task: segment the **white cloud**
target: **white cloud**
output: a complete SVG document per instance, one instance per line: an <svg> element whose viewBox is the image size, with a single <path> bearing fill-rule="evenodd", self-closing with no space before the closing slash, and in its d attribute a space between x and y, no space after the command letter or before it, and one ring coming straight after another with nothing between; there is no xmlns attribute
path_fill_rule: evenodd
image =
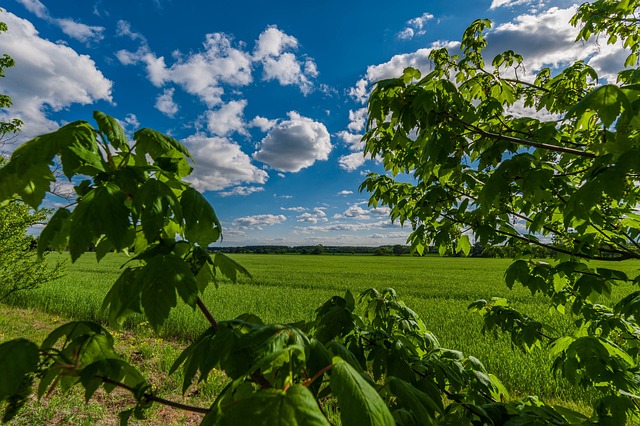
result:
<svg viewBox="0 0 640 426"><path fill-rule="evenodd" d="M228 191L219 192L219 196L220 195L224 197L231 196L245 196L249 195L253 193L264 191L264 187L252 186L236 186L232 190Z"/></svg>
<svg viewBox="0 0 640 426"><path fill-rule="evenodd" d="M404 28L402 31L398 32L396 36L400 39L407 40L409 40L413 38L415 34L415 31L411 28Z"/></svg>
<svg viewBox="0 0 640 426"><path fill-rule="evenodd" d="M16 117L24 120L23 136L29 137L58 128L58 124L48 118L47 110L58 111L75 103L86 105L101 100L111 102L112 83L98 70L94 61L88 55L81 55L69 47L53 43L40 37L32 23L6 11L1 18L8 25L8 31L0 37L0 52L9 54L16 61L16 66L5 71L7 78L3 82L3 92L12 97L14 104L8 112L0 115L4 117Z"/></svg>
<svg viewBox="0 0 640 426"><path fill-rule="evenodd" d="M429 13L425 13L418 17L414 18L407 21L407 26L397 34L398 38L407 40L411 39L415 36L423 35L426 33L425 26L426 22L433 19L435 17Z"/></svg>
<svg viewBox="0 0 640 426"><path fill-rule="evenodd" d="M268 173L252 165L250 157L241 150L239 145L225 138L217 137L206 137L202 135L194 135L182 141L189 150L195 159L196 163L195 169L188 179L194 187L200 191L219 191L229 187L245 184L264 184L268 179Z"/></svg>
<svg viewBox="0 0 640 426"><path fill-rule="evenodd" d="M288 52L276 57L267 57L262 60L263 68L263 81L277 80L282 85L297 85L304 94L312 92L313 86L308 77L303 71L300 63L293 53Z"/></svg>
<svg viewBox="0 0 640 426"><path fill-rule="evenodd" d="M252 154L254 158L280 171L287 172L297 172L312 165L319 160L326 160L332 148L329 134L324 124L299 115L294 110L288 113L289 119L281 122L274 127L261 142L259 150Z"/></svg>
<svg viewBox="0 0 640 426"><path fill-rule="evenodd" d="M47 8L38 0L16 0L20 3L30 12L36 15L38 18L45 19L49 18L49 14Z"/></svg>
<svg viewBox="0 0 640 426"><path fill-rule="evenodd" d="M256 116L249 122L248 126L252 127L256 127L260 129L261 131L265 132L269 130L275 126L277 122L277 120L270 120L266 118L260 116Z"/></svg>
<svg viewBox="0 0 640 426"><path fill-rule="evenodd" d="M379 229L388 228L388 221L377 221L375 222L344 223L331 223L326 225L322 225L302 227L297 227L298 232L306 233L315 232L323 232L346 231L351 232L362 231L366 231L374 229Z"/></svg>
<svg viewBox="0 0 640 426"><path fill-rule="evenodd" d="M492 10L496 9L500 7L513 7L521 5L530 4L534 3L540 6L544 4L544 0L493 0L491 4L490 9Z"/></svg>
<svg viewBox="0 0 640 426"><path fill-rule="evenodd" d="M94 41L95 42L100 41L103 37L104 27L96 26L90 26L73 20L69 18L54 18L50 15L48 10L45 5L38 0L16 0L20 3L29 11L34 14L39 18L56 25L67 35L79 41L84 42Z"/></svg>
<svg viewBox="0 0 640 426"><path fill-rule="evenodd" d="M132 137L132 135L140 126L139 122L136 115L132 113L128 113L124 119L120 119L116 118L118 122L123 128L126 134L130 137Z"/></svg>
<svg viewBox="0 0 640 426"><path fill-rule="evenodd" d="M314 213L304 213L300 215L297 216L297 222L304 223L311 223L315 224L319 222L327 222L328 220L325 213L321 211L320 210L318 214L316 210Z"/></svg>
<svg viewBox="0 0 640 426"><path fill-rule="evenodd" d="M364 209L358 205L355 204L350 206L344 211L343 215L344 217L353 218L361 220L366 219L370 219L370 214L369 210Z"/></svg>
<svg viewBox="0 0 640 426"><path fill-rule="evenodd" d="M286 34L280 30L275 26L270 26L264 32L263 30L255 44L254 53L253 55L256 60L261 60L267 57L271 56L275 57L279 56L287 50L292 49L296 49L298 46L298 42L296 38Z"/></svg>
<svg viewBox="0 0 640 426"><path fill-rule="evenodd" d="M309 94L313 89L313 84L310 79L318 76L317 66L311 57L301 60L290 50L295 50L298 46L298 42L296 38L287 34L280 30L275 26L270 26L264 32L263 30L255 44L253 56L254 60L262 63L263 71L263 81L277 80L282 85L295 85L299 87L303 94Z"/></svg>
<svg viewBox="0 0 640 426"><path fill-rule="evenodd" d="M367 118L368 109L365 107L354 110L349 110L349 120L350 122L347 127L350 131L355 132L359 132L364 130Z"/></svg>
<svg viewBox="0 0 640 426"><path fill-rule="evenodd" d="M523 56L526 72L530 74L544 67L561 67L578 60L586 60L589 65L593 66L600 76L608 80L615 79L615 73L623 67L625 55L624 50L620 44L609 45L593 39L586 42L575 42L579 29L571 25L569 21L576 12L577 6L563 8L553 7L539 13L530 13L519 15L510 22L499 25L487 35L488 45L487 57L491 57L500 52L510 49L515 51Z"/></svg>
<svg viewBox="0 0 640 426"><path fill-rule="evenodd" d="M172 117L177 113L179 109L177 104L173 101L174 88L166 88L163 93L157 97L155 105L156 108L167 116Z"/></svg>
<svg viewBox="0 0 640 426"><path fill-rule="evenodd" d="M356 170L364 164L366 159L364 153L365 152L355 152L350 154L339 157L338 162L341 169L351 172Z"/></svg>
<svg viewBox="0 0 640 426"><path fill-rule="evenodd" d="M121 50L115 54L122 64L129 65L140 63L145 64L149 79L155 86L160 87L168 83L174 83L190 94L197 96L210 108L221 103L221 97L224 93L223 84L227 84L240 87L245 86L252 82L252 72L251 56L239 48L233 46L231 37L223 33L213 33L206 35L202 51L183 56L179 51L174 56L174 63L167 67L165 57L158 57L152 52L144 39L139 49L135 52ZM129 29L121 30L122 35L136 34Z"/></svg>
<svg viewBox="0 0 640 426"><path fill-rule="evenodd" d="M247 134L245 127L246 125L243 119L243 111L247 104L247 101L243 99L238 101L231 101L222 105L219 109L211 111L207 111L205 115L208 130L214 135L225 136L235 132L242 134Z"/></svg>
<svg viewBox="0 0 640 426"><path fill-rule="evenodd" d="M134 41L138 41L143 43L147 43L146 38L142 34L132 31L130 23L123 20L117 21L116 35L120 36L127 37Z"/></svg>
<svg viewBox="0 0 640 426"><path fill-rule="evenodd" d="M446 48L453 49L459 46L459 42L445 42L447 43L436 42L431 47L419 49L415 52L411 53L395 55L388 61L384 63L376 65L371 65L368 67L364 77L357 82L355 87L350 89L350 95L355 99L362 103L366 102L369 92L370 86L377 81L388 78L395 78L401 76L405 68L412 67L417 69L424 73L429 71L432 67L430 60L428 58L430 52L434 49L445 47Z"/></svg>
<svg viewBox="0 0 640 426"><path fill-rule="evenodd" d="M347 190L343 190L339 192L338 191L338 195L349 195L353 194L353 191Z"/></svg>
<svg viewBox="0 0 640 426"><path fill-rule="evenodd" d="M263 80L276 80L282 85L296 85L306 95L314 89L311 79L317 77L318 73L317 67L313 59L308 57L299 58L291 51L299 46L295 37L286 34L273 25L262 32L256 42L253 54L246 51L244 42L234 43L232 37L223 33L215 33L207 34L201 51L184 54L178 51L173 53L173 64L167 64L165 57L156 55L149 46L144 36L131 30L130 24L122 20L118 24L117 34L141 42L137 51L121 50L116 52L116 56L123 65L131 65L140 63L145 65L150 82L157 87L173 82L187 92L198 97L210 108L220 104L225 91L224 85L240 87L250 84L253 80L252 70L256 63L262 63Z"/></svg>
<svg viewBox="0 0 640 426"><path fill-rule="evenodd" d="M360 220L367 220L371 218L371 216L378 217L385 217L389 216L390 208L386 207L380 207L372 209L366 209L361 207L360 204L366 204L366 202L362 203L358 203L350 205L342 214L338 214L333 217L337 219L346 218L350 218ZM376 222L380 225L382 222Z"/></svg>
<svg viewBox="0 0 640 426"><path fill-rule="evenodd" d="M257 215L242 217L238 218L233 221L233 226L239 227L241 229L251 228L262 229L262 227L276 225L286 221L287 218L283 215L261 214L263 215Z"/></svg>
<svg viewBox="0 0 640 426"><path fill-rule="evenodd" d="M67 18L57 19L56 22L65 34L79 41L84 42L94 41L95 42L102 40L103 36L104 27L96 26L91 26L71 20Z"/></svg>
<svg viewBox="0 0 640 426"><path fill-rule="evenodd" d="M300 206L296 206L298 207L281 207L281 210L285 211L302 212L306 211L307 209L307 208Z"/></svg>
<svg viewBox="0 0 640 426"><path fill-rule="evenodd" d="M352 151L363 151L365 143L362 140L363 134L353 134L349 132L345 131L341 131L337 133L338 137L344 141L345 145Z"/></svg>

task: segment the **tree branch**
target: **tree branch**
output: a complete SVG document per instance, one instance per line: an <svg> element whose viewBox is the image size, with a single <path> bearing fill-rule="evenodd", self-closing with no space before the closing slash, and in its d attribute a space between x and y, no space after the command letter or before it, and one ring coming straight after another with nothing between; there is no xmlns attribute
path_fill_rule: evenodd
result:
<svg viewBox="0 0 640 426"><path fill-rule="evenodd" d="M209 323L210 323L211 327L214 331L218 331L219 327L218 323L217 322L211 313L201 299L201 298L198 297L196 303L198 307L201 311Z"/></svg>
<svg viewBox="0 0 640 426"><path fill-rule="evenodd" d="M451 114L445 113L446 116L458 122L467 128L483 136L494 139L502 140L516 144L534 147L555 152L561 152L589 158L596 158L595 154L588 152L566 147L548 144L531 141L500 134L485 131Z"/></svg>
<svg viewBox="0 0 640 426"><path fill-rule="evenodd" d="M143 397L151 401L175 408L187 411L203 414L208 414L211 409L205 408L192 406L168 400L154 395L149 393L144 393ZM94 376L100 380L104 383L107 383L126 390L130 391L131 393L135 393L135 389L132 387L120 382L111 379L107 377L101 376Z"/></svg>

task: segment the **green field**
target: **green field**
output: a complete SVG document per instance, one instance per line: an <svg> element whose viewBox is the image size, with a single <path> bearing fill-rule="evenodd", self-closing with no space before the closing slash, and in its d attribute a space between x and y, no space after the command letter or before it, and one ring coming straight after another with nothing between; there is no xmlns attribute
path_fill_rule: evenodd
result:
<svg viewBox="0 0 640 426"><path fill-rule="evenodd" d="M554 378L550 370L551 362L543 350L525 354L512 348L506 336L485 336L481 334L482 320L478 314L467 311L469 303L479 298L506 297L519 309L562 330L571 320L570 316L549 313L544 297L532 295L521 287L507 290L502 278L510 260L499 259L412 257L263 255L238 255L232 256L252 273L253 280L242 276L237 284L222 280L217 290L212 285L203 299L218 319L230 319L246 312L254 313L267 322L289 322L311 319L315 309L332 295L342 295L348 288L355 294L365 289L393 287L401 298L420 315L428 327L439 339L441 346L460 350L482 360L489 370L497 375L515 396L534 394L551 401L574 401L579 404L590 399L589 393L572 387ZM59 315L75 318L105 320L100 311L102 299L118 274L119 267L128 258L118 255L110 255L97 265L92 255L86 255L74 264L68 264L66 276L40 289L15 295L10 301L12 305L23 308L35 308ZM172 314L163 332L164 336L181 340L193 338L206 329L207 324L199 313L181 305ZM632 276L637 275L640 262L627 262L619 266ZM144 326L141 318L133 318L126 324ZM630 288L619 288L615 299L628 292Z"/></svg>

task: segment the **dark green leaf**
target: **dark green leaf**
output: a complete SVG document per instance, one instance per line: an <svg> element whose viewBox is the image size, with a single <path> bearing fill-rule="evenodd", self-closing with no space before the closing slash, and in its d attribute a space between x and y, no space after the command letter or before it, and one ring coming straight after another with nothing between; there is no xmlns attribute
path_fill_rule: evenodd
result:
<svg viewBox="0 0 640 426"><path fill-rule="evenodd" d="M0 344L0 401L5 401L17 392L25 376L36 371L40 360L39 349L34 343L24 339L15 339Z"/></svg>
<svg viewBox="0 0 640 426"><path fill-rule="evenodd" d="M330 384L332 390L338 401L342 423L345 425L360 425L364 426L369 425L395 425L394 419L386 405L380 396L368 381L363 378L359 372L346 362L338 359L333 368L331 373Z"/></svg>

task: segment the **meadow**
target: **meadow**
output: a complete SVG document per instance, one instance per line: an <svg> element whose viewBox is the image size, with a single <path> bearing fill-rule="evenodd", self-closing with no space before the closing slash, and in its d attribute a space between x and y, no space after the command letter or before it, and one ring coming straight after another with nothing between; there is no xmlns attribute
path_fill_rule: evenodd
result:
<svg viewBox="0 0 640 426"><path fill-rule="evenodd" d="M593 394L573 387L554 377L551 371L551 362L545 351L536 350L531 353L524 353L512 347L507 336L481 335L482 317L466 309L469 303L480 298L499 296L508 298L516 308L557 328L559 334L572 320L570 316L551 313L543 295L533 296L519 285L510 290L504 284L503 275L511 260L473 258L344 256L334 255L262 255L234 254L234 258L251 272L252 278L240 277L236 284L221 279L217 289L212 285L203 298L217 319L230 319L248 311L268 322L291 322L311 319L316 308L333 295L343 295L348 288L354 295L368 288L394 288L401 299L421 316L427 326L439 339L441 346L459 350L479 358L489 370L498 376L515 397L533 394L550 401L572 401L579 407L588 403ZM98 264L92 254L87 254L74 264L68 263L65 276L39 289L14 295L9 304L19 308L33 308L64 317L105 321L105 315L100 312L103 297L118 275L120 266L128 259L122 255L109 255ZM200 313L180 305L172 314L161 335L172 341L185 342L205 331L207 324ZM618 265L632 276L637 275L640 262L631 261ZM132 317L125 323L125 327L145 328L141 317ZM616 300L632 290L624 285L613 293ZM66 255L53 255L54 260Z"/></svg>

